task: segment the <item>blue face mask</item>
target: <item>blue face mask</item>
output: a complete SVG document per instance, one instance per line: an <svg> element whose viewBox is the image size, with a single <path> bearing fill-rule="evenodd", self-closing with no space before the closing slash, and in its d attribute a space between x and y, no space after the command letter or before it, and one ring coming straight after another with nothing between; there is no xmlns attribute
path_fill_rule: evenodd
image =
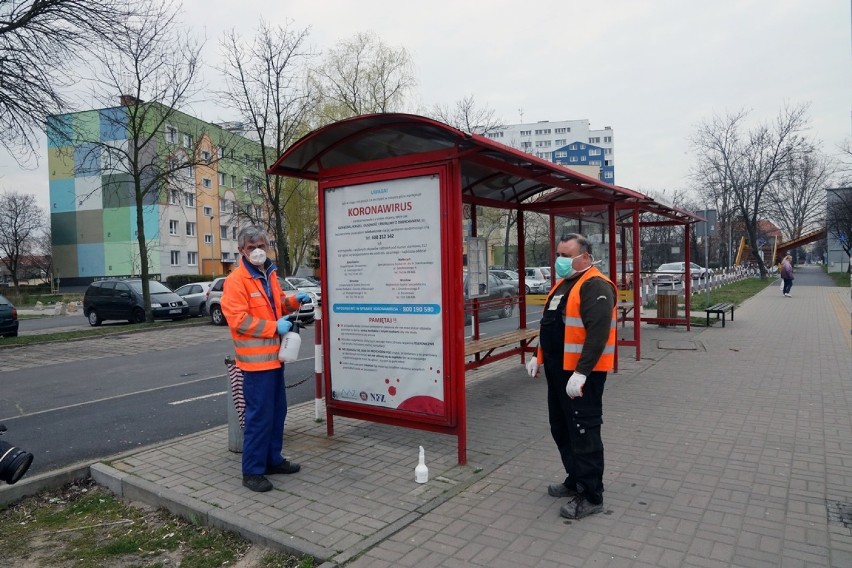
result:
<svg viewBox="0 0 852 568"><path fill-rule="evenodd" d="M555 271L558 278L566 278L571 276L574 271L573 266L573 262L575 257L557 257L555 260Z"/></svg>

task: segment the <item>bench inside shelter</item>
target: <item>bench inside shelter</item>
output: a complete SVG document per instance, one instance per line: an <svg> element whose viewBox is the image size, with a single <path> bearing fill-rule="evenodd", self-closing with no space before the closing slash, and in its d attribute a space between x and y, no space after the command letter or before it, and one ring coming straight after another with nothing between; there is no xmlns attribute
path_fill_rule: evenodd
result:
<svg viewBox="0 0 852 568"><path fill-rule="evenodd" d="M512 356L528 350L531 343L539 334L539 328L520 328L512 331L472 340L465 341L465 358L474 357L474 359L466 362L465 366L468 370L480 367L485 364ZM500 348L512 346L513 349L504 350Z"/></svg>
<svg viewBox="0 0 852 568"><path fill-rule="evenodd" d="M708 328L710 325L710 315L714 313L716 314L716 320L718 320L721 314L722 326L724 329L725 325L725 312L730 311L732 321L734 321L734 312L735 304L728 302L722 302L706 308L705 309L707 319L706 324Z"/></svg>

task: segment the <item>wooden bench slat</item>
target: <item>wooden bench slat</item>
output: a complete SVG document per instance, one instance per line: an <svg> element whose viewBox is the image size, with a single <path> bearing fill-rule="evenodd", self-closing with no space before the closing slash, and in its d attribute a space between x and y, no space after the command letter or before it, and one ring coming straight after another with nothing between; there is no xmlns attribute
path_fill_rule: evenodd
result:
<svg viewBox="0 0 852 568"><path fill-rule="evenodd" d="M467 356L476 354L485 351L489 351L500 347L518 344L522 341L531 340L539 335L539 330L536 328L524 328L501 334L483 338L476 340L470 340L465 343L465 355Z"/></svg>

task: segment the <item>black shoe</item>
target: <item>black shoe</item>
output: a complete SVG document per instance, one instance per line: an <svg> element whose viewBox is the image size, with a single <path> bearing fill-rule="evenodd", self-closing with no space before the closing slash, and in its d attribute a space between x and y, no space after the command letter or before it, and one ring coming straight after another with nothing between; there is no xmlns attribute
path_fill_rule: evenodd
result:
<svg viewBox="0 0 852 568"><path fill-rule="evenodd" d="M273 486L269 480L263 475L244 475L242 485L254 492L267 492L273 489Z"/></svg>
<svg viewBox="0 0 852 568"><path fill-rule="evenodd" d="M285 459L282 463L274 466L268 467L267 468L265 473L268 475L277 474L293 474L299 472L301 468L298 463L291 462Z"/></svg>
<svg viewBox="0 0 852 568"><path fill-rule="evenodd" d="M561 498L566 497L573 497L577 495L576 490L569 488L562 483L556 483L548 486L548 494L553 497Z"/></svg>
<svg viewBox="0 0 852 568"><path fill-rule="evenodd" d="M560 515L565 518L572 519L580 519L593 514L603 512L603 503L597 504L593 504L582 496L577 495L560 508Z"/></svg>

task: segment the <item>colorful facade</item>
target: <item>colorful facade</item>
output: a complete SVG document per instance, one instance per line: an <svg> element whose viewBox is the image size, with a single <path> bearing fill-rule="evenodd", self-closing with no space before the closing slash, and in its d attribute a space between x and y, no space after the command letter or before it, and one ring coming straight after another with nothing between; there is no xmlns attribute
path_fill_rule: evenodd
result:
<svg viewBox="0 0 852 568"><path fill-rule="evenodd" d="M122 106L50 117L48 124L48 163L50 179L50 215L55 276L65 285L81 285L103 277L139 276L141 268L138 241L136 177L142 187L174 160L193 162L140 197L150 276L162 280L173 274L225 275L236 258L236 238L245 208L260 212L260 189L265 180L259 144L222 127L173 111L158 127L142 128L141 144L132 144L128 107ZM136 145L141 151L136 167L131 167L126 155Z"/></svg>

